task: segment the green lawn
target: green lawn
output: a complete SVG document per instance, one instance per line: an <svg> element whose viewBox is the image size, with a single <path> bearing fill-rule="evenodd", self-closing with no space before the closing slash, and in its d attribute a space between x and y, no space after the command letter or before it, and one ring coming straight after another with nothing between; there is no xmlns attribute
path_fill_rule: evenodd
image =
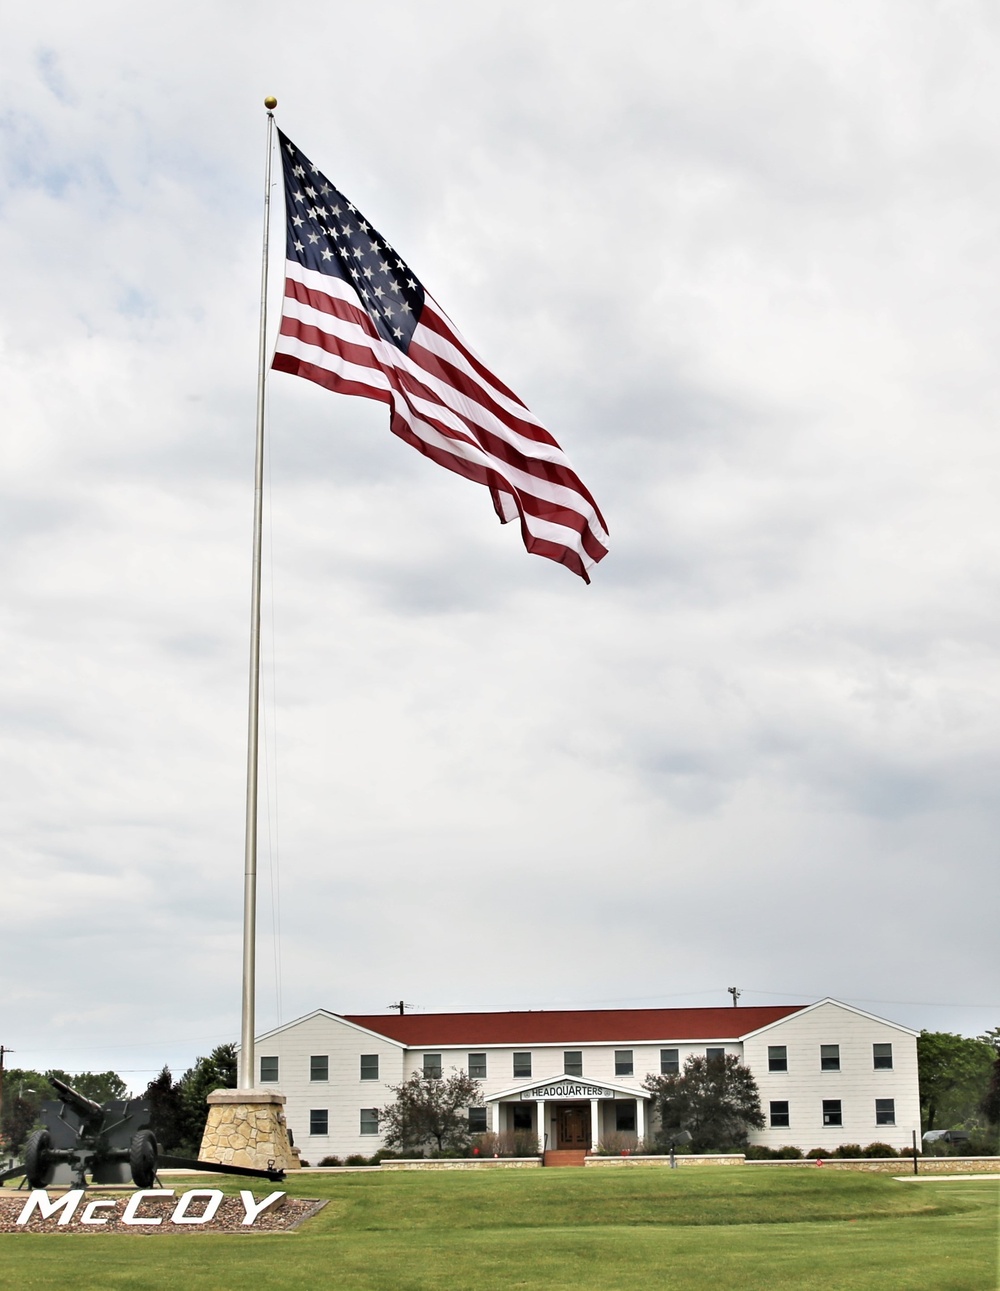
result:
<svg viewBox="0 0 1000 1291"><path fill-rule="evenodd" d="M498 1291L512 1287L563 1291L703 1288L720 1282L744 1289L875 1288L882 1291L992 1291L999 1286L1000 1179L901 1183L884 1176L797 1169L738 1168L632 1169L306 1175L291 1179L286 1188L295 1195L329 1197L327 1208L295 1233L278 1235L0 1235L0 1269L4 1286L34 1288L224 1291L245 1286L256 1291L279 1291L334 1287L348 1291ZM165 1180L174 1189L211 1185L203 1177ZM235 1192L239 1181L211 1182Z"/></svg>

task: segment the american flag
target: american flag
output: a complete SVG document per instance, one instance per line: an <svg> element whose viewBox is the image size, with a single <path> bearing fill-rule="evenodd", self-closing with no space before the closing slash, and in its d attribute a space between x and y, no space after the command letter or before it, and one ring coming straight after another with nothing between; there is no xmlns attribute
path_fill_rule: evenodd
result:
<svg viewBox="0 0 1000 1291"><path fill-rule="evenodd" d="M607 553L607 532L597 505L546 428L473 352L404 261L336 187L279 131L285 183L287 234L285 299L273 368L309 379L333 391L373 399L390 405L390 430L439 465L489 487L501 523L519 519L526 550L562 563L589 583L589 569Z"/></svg>

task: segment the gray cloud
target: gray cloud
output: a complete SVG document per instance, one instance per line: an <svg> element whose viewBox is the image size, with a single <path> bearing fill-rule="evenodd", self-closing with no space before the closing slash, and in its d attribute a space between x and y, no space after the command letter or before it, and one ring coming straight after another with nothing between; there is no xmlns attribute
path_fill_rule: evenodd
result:
<svg viewBox="0 0 1000 1291"><path fill-rule="evenodd" d="M620 4L612 20L569 4L384 4L366 16L365 58L344 56L342 5L300 5L312 52L262 3L133 11L115 0L81 8L62 1L8 21L1 59L10 106L0 120L0 350L4 395L0 513L0 769L5 819L3 1037L26 1065L119 1066L136 1083L237 1033L249 559L264 93L277 93L281 123L400 249L479 352L552 428L605 511L615 545L589 588L521 550L515 528L497 526L486 492L443 473L387 434L385 410L275 375L269 397L264 669L266 749L262 790L261 1025L277 1020L270 866L280 870L283 1017L321 1005L364 1012L403 996L426 1008L726 1001L725 986L743 984L748 1002L838 994L905 1022L973 1031L1000 1022L995 953L968 926L995 904L998 751L996 441L996 17L983 5L955 16L933 4ZM273 331L281 301L277 254L270 302Z"/></svg>

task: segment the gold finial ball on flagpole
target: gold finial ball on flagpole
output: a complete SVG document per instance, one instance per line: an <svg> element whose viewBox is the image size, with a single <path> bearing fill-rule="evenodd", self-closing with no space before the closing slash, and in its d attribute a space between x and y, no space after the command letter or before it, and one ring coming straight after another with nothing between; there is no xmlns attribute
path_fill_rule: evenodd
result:
<svg viewBox="0 0 1000 1291"><path fill-rule="evenodd" d="M269 110L273 110L277 105L277 100L274 96L268 95L264 101L264 106Z"/></svg>

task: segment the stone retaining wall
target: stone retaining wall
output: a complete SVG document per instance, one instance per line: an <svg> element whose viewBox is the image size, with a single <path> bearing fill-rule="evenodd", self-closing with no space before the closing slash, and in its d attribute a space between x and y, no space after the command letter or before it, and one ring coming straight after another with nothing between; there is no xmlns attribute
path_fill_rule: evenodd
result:
<svg viewBox="0 0 1000 1291"><path fill-rule="evenodd" d="M589 1167L657 1166L670 1166L670 1155L644 1155L614 1156L591 1155L586 1158L585 1165ZM676 1166L687 1168L694 1166L739 1166L745 1163L744 1154L706 1154L702 1155L684 1154L675 1154Z"/></svg>
<svg viewBox="0 0 1000 1291"><path fill-rule="evenodd" d="M1000 1174L1000 1157L919 1157L918 1162L918 1174L922 1176L933 1174ZM894 1175L913 1174L912 1157L894 1158L823 1158L822 1169L884 1173ZM815 1168L818 1161L811 1159L786 1159L782 1160L753 1160L746 1163L751 1166L766 1167L802 1167Z"/></svg>
<svg viewBox="0 0 1000 1291"><path fill-rule="evenodd" d="M432 1170L453 1169L462 1170L492 1168L510 1169L515 1168L541 1168L541 1158L511 1158L497 1157L493 1158L409 1159L385 1159L380 1164L380 1170Z"/></svg>
<svg viewBox="0 0 1000 1291"><path fill-rule="evenodd" d="M541 1158L474 1158L384 1159L378 1167L354 1167L354 1169L409 1170L457 1170L541 1168ZM814 1159L748 1160L741 1154L728 1154L678 1154L675 1158L678 1167L743 1166L790 1168L818 1168ZM1000 1157L928 1157L918 1159L919 1175L944 1174L1000 1174ZM899 1175L912 1173L912 1158L824 1158L821 1169L858 1171ZM588 1155L584 1163L587 1168L657 1167L669 1169L669 1155L608 1156Z"/></svg>

